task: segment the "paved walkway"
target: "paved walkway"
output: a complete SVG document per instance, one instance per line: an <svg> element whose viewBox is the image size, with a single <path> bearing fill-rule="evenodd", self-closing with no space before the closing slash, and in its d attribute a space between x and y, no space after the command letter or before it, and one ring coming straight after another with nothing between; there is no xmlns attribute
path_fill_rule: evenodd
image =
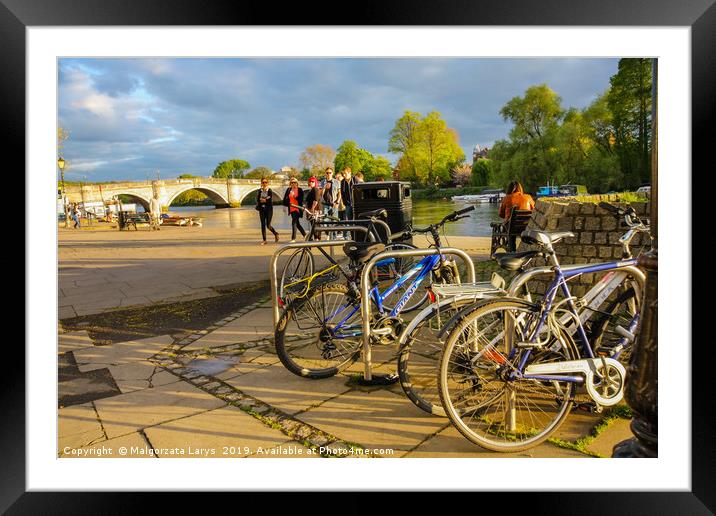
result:
<svg viewBox="0 0 716 516"><path fill-rule="evenodd" d="M321 458L334 455L352 457L507 457L473 446L450 425L448 420L422 412L404 396L399 385L383 387L361 387L351 382L350 374L361 371L360 364L340 375L323 380L307 380L293 375L281 365L273 350L271 309L266 299L244 308L204 330L178 338L163 336L105 346L94 345L85 332L62 333L59 339L60 383L58 457L278 457ZM603 416L574 411L552 441L513 456L524 457L577 457L610 456L612 445L630 436L627 419L603 420ZM378 371L394 371L391 348L376 348L374 355ZM601 421L601 431L596 437L589 435Z"/></svg>
<svg viewBox="0 0 716 516"><path fill-rule="evenodd" d="M260 232L230 229L168 226L158 231L122 231L98 228L82 230L58 228L59 320L133 306L210 297L218 294L215 288L268 279L269 258L276 248L276 243L260 247ZM487 259L491 239L484 237L448 237L451 245L464 249L476 258Z"/></svg>

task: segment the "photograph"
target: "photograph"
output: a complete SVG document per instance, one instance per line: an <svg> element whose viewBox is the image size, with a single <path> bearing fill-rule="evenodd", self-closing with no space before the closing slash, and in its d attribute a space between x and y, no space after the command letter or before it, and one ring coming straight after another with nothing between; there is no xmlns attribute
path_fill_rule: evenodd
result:
<svg viewBox="0 0 716 516"><path fill-rule="evenodd" d="M67 58L57 59L58 457L231 458L483 458L487 457L594 458L625 454L656 458L656 377L638 376L638 396L625 396L630 362L640 337L643 370L655 361L656 319L656 289L647 289L648 268L655 275L651 221L655 215L657 58ZM639 442L631 431L635 407L640 412Z"/></svg>
<svg viewBox="0 0 716 516"><path fill-rule="evenodd" d="M670 9L596 17L591 7L526 19L529 9L506 24L509 9L482 18L472 9L388 16L383 27L359 16L355 25L265 26L266 16L230 17L217 4L202 15L190 9L161 21L149 6L132 17L110 2L102 13L49 9L11 8L20 23L8 36L8 68L24 81L5 81L8 121L26 141L26 340L12 377L24 390L5 389L6 437L0 439L18 514L87 501L86 511L125 500L134 505L145 491L369 491L532 492L535 513L560 503L558 514L591 514L608 491L616 514L641 514L661 506L696 515L710 506L709 403L702 400L707 375L697 374L691 320L692 159L709 146L695 129L709 110L706 28L693 9L668 18Z"/></svg>

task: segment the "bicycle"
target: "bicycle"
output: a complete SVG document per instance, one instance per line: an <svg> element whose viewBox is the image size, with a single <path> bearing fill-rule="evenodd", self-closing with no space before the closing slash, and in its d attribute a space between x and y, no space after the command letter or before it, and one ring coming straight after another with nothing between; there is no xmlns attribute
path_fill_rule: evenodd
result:
<svg viewBox="0 0 716 516"><path fill-rule="evenodd" d="M363 265L376 255L386 249L385 244L365 242L349 242L342 247L350 262L346 284L326 285L313 289L304 296L293 300L287 305L276 326L275 343L278 355L285 367L297 375L312 378L322 378L333 376L353 363L358 357L362 348L362 329L360 292L357 285ZM405 323L400 316L422 282L432 274L441 281L459 281L459 275L454 261L437 253L425 257L395 278L387 289L380 291L378 279L374 278L373 287L370 293L371 300L376 309L372 332L380 344L388 345L396 342ZM464 218L466 213L475 209L471 207L447 215L439 223L423 228L411 228L409 234L429 233L433 237L437 250L441 247L439 229L447 223ZM399 290L404 292L391 308L384 302ZM392 257L378 262L381 266L390 267L395 261Z"/></svg>
<svg viewBox="0 0 716 516"><path fill-rule="evenodd" d="M439 398L438 385L438 364L447 336L464 314L475 308L477 304L499 297L516 296L531 300L533 296L526 287L528 280L538 275L553 274L550 267L528 269L529 262L539 254L533 251L510 253L495 253L495 259L503 270L522 273L515 277L508 291L503 277L495 272L491 281L467 285L433 285L429 291L434 301L413 319L399 339L398 372L401 385L406 395L416 406L429 413L439 416L446 415ZM631 346L621 349L618 344L637 309L643 282L643 275L630 276L622 273L609 273L577 302L582 312L581 320L583 324L590 324L588 333L597 353L616 358L626 366L628 362ZM601 207L612 212L616 217L624 219L628 229L620 240L623 247L623 259L632 259L631 242L637 233L648 232L648 227L631 219L634 211L620 210L604 202ZM570 321L566 319L561 322L571 329Z"/></svg>
<svg viewBox="0 0 716 516"><path fill-rule="evenodd" d="M326 268L314 273L315 267L314 257L310 249L300 249L292 253L283 269L279 285L279 301L283 307L289 302L291 297L304 297L312 286L317 286L314 282L318 277L322 278L320 282L324 284L338 279L338 273L342 274L349 283L352 276L341 267L322 247L317 248L331 265ZM335 217L321 213L315 214L308 212L304 207L293 205L297 208L306 212L311 224L305 241L312 241L318 232L317 226L324 230L331 223L337 223L345 227L354 223L366 226L365 240L373 242L381 239L376 229L376 224L384 226L387 236L387 250L416 249L410 244L403 243L399 241L411 235L407 232L403 232L392 234L388 225L377 217L385 217L388 213L383 209L375 210L361 214L367 218L352 221L340 220ZM376 273L378 278L389 279L395 277L408 268L411 260L396 260L378 267ZM410 306L410 311L418 306Z"/></svg>
<svg viewBox="0 0 716 516"><path fill-rule="evenodd" d="M584 323L610 295L628 277L634 278L630 288L641 288L644 274L636 268L636 258L626 258L619 261L561 267L552 246L564 238L575 236L570 232L551 232L528 230L522 233L523 242L537 245L540 249L522 254L516 262L538 255L544 256L551 262L554 279L539 302L509 296L485 300L460 315L460 320L449 333L439 364L438 391L445 413L462 435L472 442L492 451L513 452L528 449L546 440L563 423L575 401L577 387L583 387L598 410L617 404L622 399L627 369L617 359L633 341L639 318L638 312L633 314L627 327L615 326L615 332L622 335L610 353L597 353L587 334ZM583 273L609 272L589 293L591 300L587 307L571 295L567 281ZM624 217L629 229L621 239L625 251L634 234L649 231L630 207L626 211L609 205L602 207ZM564 298L556 302L557 292L562 292ZM532 269L521 276L531 275Z"/></svg>

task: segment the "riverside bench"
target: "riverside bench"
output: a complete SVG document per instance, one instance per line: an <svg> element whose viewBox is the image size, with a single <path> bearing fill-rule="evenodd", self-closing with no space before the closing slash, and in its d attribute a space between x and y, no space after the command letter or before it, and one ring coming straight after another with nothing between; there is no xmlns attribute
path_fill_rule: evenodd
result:
<svg viewBox="0 0 716 516"><path fill-rule="evenodd" d="M124 211L120 211L118 217L118 224L119 230L128 230L133 227L134 230L137 230L138 225L150 226L150 221L147 213L131 213Z"/></svg>
<svg viewBox="0 0 716 516"><path fill-rule="evenodd" d="M498 249L502 249L508 252L512 252L516 251L516 239L526 228L532 214L532 210L519 210L513 207L509 218L504 221L491 223L492 231L491 249L490 256L492 257Z"/></svg>

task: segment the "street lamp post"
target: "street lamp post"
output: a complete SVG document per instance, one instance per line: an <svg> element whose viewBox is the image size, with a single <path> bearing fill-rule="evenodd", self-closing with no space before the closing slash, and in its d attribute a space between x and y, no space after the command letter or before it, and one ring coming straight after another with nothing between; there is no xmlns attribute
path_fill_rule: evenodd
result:
<svg viewBox="0 0 716 516"><path fill-rule="evenodd" d="M646 271L646 283L639 324L640 328L634 346L628 370L625 398L635 414L630 427L634 437L620 442L614 447L612 456L622 458L630 457L653 458L658 456L658 222L658 158L657 149L658 137L657 82L658 74L657 59L652 60L652 130L650 212L650 221L652 237L652 245L650 251L639 257L639 263Z"/></svg>
<svg viewBox="0 0 716 516"><path fill-rule="evenodd" d="M66 165L66 162L61 155L57 162L59 170L60 168L61 178L62 196L64 217L65 219L65 223L64 227L67 228L69 227L69 219L67 207L67 200L64 179L64 169Z"/></svg>

